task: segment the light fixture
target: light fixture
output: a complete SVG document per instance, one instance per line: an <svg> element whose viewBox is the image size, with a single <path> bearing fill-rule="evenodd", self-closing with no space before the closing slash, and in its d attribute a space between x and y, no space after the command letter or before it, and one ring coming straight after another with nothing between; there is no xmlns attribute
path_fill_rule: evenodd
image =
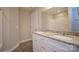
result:
<svg viewBox="0 0 79 59"><path fill-rule="evenodd" d="M45 7L41 10L44 12L50 9L50 8L54 8L52 7Z"/></svg>
<svg viewBox="0 0 79 59"><path fill-rule="evenodd" d="M46 7L46 9L49 9L53 7L51 7Z"/></svg>

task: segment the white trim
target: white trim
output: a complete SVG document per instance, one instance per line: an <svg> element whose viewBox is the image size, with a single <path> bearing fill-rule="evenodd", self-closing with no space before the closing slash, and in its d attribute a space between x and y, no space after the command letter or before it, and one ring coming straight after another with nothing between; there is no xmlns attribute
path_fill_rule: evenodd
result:
<svg viewBox="0 0 79 59"><path fill-rule="evenodd" d="M28 39L24 40L18 42L20 43L23 43L31 40L33 39Z"/></svg>
<svg viewBox="0 0 79 59"><path fill-rule="evenodd" d="M11 52L17 48L20 44L19 42L18 44L17 44L12 48L8 50L2 51L5 52Z"/></svg>
<svg viewBox="0 0 79 59"><path fill-rule="evenodd" d="M4 50L3 52L12 52L14 50L22 43L32 40L33 39L27 39L25 40L19 41L19 43L17 44L12 48L8 50Z"/></svg>

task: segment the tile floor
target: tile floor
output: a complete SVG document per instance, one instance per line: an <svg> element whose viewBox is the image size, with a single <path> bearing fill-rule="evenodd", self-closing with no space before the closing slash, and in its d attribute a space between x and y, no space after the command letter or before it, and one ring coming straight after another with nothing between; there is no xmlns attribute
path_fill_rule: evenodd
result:
<svg viewBox="0 0 79 59"><path fill-rule="evenodd" d="M31 39L30 41L26 42L20 44L20 46L16 48L13 52L33 52L33 50L32 46L33 48L32 41Z"/></svg>

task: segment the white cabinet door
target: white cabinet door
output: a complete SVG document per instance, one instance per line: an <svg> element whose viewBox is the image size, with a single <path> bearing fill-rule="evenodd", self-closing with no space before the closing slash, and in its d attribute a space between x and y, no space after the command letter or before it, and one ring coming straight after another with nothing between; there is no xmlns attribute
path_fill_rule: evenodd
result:
<svg viewBox="0 0 79 59"><path fill-rule="evenodd" d="M41 47L42 50L40 51L47 52L57 52L62 51L64 50L60 49L55 45L57 43L53 43L51 40L51 39L41 36L42 40L40 39L42 44Z"/></svg>
<svg viewBox="0 0 79 59"><path fill-rule="evenodd" d="M34 43L33 41L34 45L33 43L34 48L33 46L34 51L41 52L68 52L79 51L79 47L77 47L73 45L68 44L60 41L58 41L55 39L48 38L40 35L37 35L35 34L33 39Z"/></svg>
<svg viewBox="0 0 79 59"><path fill-rule="evenodd" d="M44 39L41 35L40 37L39 42L39 48L41 52L47 52L48 48L47 50L47 43L45 41L45 37Z"/></svg>
<svg viewBox="0 0 79 59"><path fill-rule="evenodd" d="M36 52L43 52L47 51L46 43L47 44L46 42L45 44L45 40L42 36L34 34L33 34L33 51Z"/></svg>
<svg viewBox="0 0 79 59"><path fill-rule="evenodd" d="M60 41L55 40L57 39L52 39L44 37L45 40L47 44L48 49L47 47L48 51L53 52L53 51L56 52L69 52L67 51L72 52L73 50L73 48L74 46Z"/></svg>
<svg viewBox="0 0 79 59"><path fill-rule="evenodd" d="M33 50L34 52L38 52L39 48L38 49L39 45L38 46L39 42L38 44L38 39L37 35L34 35L33 33Z"/></svg>
<svg viewBox="0 0 79 59"><path fill-rule="evenodd" d="M74 46L73 48L73 52L79 52L79 46Z"/></svg>
<svg viewBox="0 0 79 59"><path fill-rule="evenodd" d="M45 38L45 42L46 41L50 51L54 51L53 50L61 52L69 51L73 51L73 45L68 44L63 42L58 41L54 39Z"/></svg>

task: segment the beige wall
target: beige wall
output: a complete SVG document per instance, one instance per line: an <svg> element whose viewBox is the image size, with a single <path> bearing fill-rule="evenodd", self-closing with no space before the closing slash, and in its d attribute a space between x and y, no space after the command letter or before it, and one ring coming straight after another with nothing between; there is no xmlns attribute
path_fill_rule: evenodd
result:
<svg viewBox="0 0 79 59"><path fill-rule="evenodd" d="M31 15L31 30L32 32L37 30L41 30L41 22L42 18L41 20L42 13L41 11L43 11L41 9L43 8L38 8L32 12Z"/></svg>
<svg viewBox="0 0 79 59"><path fill-rule="evenodd" d="M2 51L6 51L14 47L19 43L19 41L28 40L29 37L31 37L31 20L30 20L30 13L27 11L23 9L19 9L19 8L1 8L2 12L3 19L2 19L2 28L3 30L2 30L2 41L3 41ZM1 21L0 21L1 22ZM1 23L0 24L1 24ZM0 35L1 36L1 35Z"/></svg>
<svg viewBox="0 0 79 59"><path fill-rule="evenodd" d="M28 40L29 37L31 37L31 20L30 20L30 13L27 11L26 10L20 9L19 8L1 8L2 12L3 19L2 19L2 29L4 30L2 31L2 41L3 41L3 47L2 47L2 51L6 51L14 47L15 46L19 43L19 41ZM1 15L1 14L0 14ZM1 18L1 17L0 18ZM1 21L0 21L1 22ZM1 24L1 23L0 23ZM1 36L1 35L0 35ZM1 37L0 38L1 38Z"/></svg>
<svg viewBox="0 0 79 59"><path fill-rule="evenodd" d="M2 8L3 14L3 24L2 22L3 26L2 25L3 29L3 33L2 36L3 40L2 38L3 42L3 46L2 50L5 51L3 50L8 50L15 46L18 42L19 40L19 26L18 21L19 23L18 19L19 21L18 17L19 19L18 13L19 15L18 8Z"/></svg>
<svg viewBox="0 0 79 59"><path fill-rule="evenodd" d="M21 9L20 8L19 13L20 19L19 17L20 23L20 39L21 41L25 40L29 40L27 39L31 38L31 26L30 13L29 12L23 9Z"/></svg>
<svg viewBox="0 0 79 59"><path fill-rule="evenodd" d="M2 11L0 9L0 51L1 49L3 44L2 39Z"/></svg>
<svg viewBox="0 0 79 59"><path fill-rule="evenodd" d="M35 10L35 11L31 13L31 31L39 30L38 29L38 10Z"/></svg>
<svg viewBox="0 0 79 59"><path fill-rule="evenodd" d="M43 21L42 26L43 24L42 29L46 30L50 30L61 31L70 31L70 26L68 17L67 12L62 12L64 13L61 13L54 15L43 14Z"/></svg>
<svg viewBox="0 0 79 59"><path fill-rule="evenodd" d="M42 15L42 30L48 30L48 14L44 13ZM51 16L51 15L50 14L50 16Z"/></svg>

